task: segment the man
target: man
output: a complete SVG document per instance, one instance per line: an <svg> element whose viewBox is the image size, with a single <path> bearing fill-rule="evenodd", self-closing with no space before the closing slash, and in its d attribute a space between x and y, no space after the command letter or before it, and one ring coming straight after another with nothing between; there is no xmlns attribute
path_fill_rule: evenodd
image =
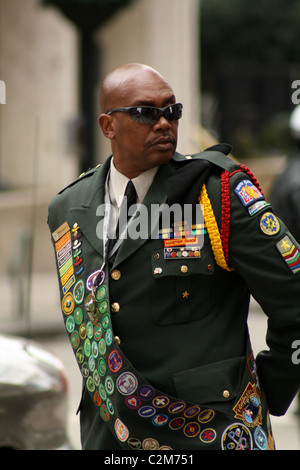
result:
<svg viewBox="0 0 300 470"><path fill-rule="evenodd" d="M257 182L249 170L226 156L231 148L222 144L194 156L184 156L176 153L177 131L182 109L164 78L152 68L138 64L130 64L116 69L104 79L101 89L101 113L99 121L103 133L111 142L112 154L103 165L88 172L58 194L49 205L49 222L57 263L64 320L84 382L80 411L82 444L84 449L163 449L225 449L274 449L269 416L284 414L298 390L300 378L297 349L300 332L300 248L265 200ZM269 317L267 339L270 350L261 352L255 361L248 336L247 320L250 292ZM122 196L130 179L134 184L138 210L129 209L130 222L118 223L115 214L124 221ZM180 209L167 223L162 220L170 205ZM137 237L138 222L147 226L147 236ZM204 208L204 220L199 217L198 207ZM192 206L191 213L183 211Z"/></svg>

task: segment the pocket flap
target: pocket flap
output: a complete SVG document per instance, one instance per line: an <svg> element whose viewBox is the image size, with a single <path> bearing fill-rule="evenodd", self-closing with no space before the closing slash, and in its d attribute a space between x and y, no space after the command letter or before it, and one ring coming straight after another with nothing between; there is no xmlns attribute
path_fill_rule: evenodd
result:
<svg viewBox="0 0 300 470"><path fill-rule="evenodd" d="M179 398L185 400L201 405L224 403L230 402L235 399L239 390L245 367L245 357L243 356L213 363L179 372L173 375L173 378Z"/></svg>

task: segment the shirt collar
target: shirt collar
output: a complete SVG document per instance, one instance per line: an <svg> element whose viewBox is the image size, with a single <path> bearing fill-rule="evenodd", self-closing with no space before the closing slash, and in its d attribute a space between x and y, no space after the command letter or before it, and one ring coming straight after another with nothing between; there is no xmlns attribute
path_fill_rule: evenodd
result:
<svg viewBox="0 0 300 470"><path fill-rule="evenodd" d="M114 162L112 157L111 162L110 175L109 186L110 196L112 204L120 207L129 178L124 175L118 171L115 167ZM137 193L137 203L142 203L153 181L155 175L159 167L155 167L145 171L136 177L132 179Z"/></svg>

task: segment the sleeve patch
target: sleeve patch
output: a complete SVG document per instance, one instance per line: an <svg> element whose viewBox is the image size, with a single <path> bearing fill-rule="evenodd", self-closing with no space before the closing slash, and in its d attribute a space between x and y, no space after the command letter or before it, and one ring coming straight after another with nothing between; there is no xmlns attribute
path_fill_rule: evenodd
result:
<svg viewBox="0 0 300 470"><path fill-rule="evenodd" d="M244 207L247 207L256 202L261 200L265 200L263 195L257 187L249 180L244 180L240 181L237 185L234 191L237 196L242 203Z"/></svg>
<svg viewBox="0 0 300 470"><path fill-rule="evenodd" d="M285 261L290 270L295 274L299 271L300 271L300 253L298 249L292 241L289 236L286 236L280 240L276 245L277 248L279 252Z"/></svg>
<svg viewBox="0 0 300 470"><path fill-rule="evenodd" d="M267 235L271 236L275 235L279 232L280 228L280 223L276 216L271 212L267 212L262 215L262 216L260 220L260 227L262 232Z"/></svg>
<svg viewBox="0 0 300 470"><path fill-rule="evenodd" d="M256 214L267 207L271 205L270 204L263 200L264 201L259 201L253 204L248 208L248 213L249 211L250 216L252 216Z"/></svg>

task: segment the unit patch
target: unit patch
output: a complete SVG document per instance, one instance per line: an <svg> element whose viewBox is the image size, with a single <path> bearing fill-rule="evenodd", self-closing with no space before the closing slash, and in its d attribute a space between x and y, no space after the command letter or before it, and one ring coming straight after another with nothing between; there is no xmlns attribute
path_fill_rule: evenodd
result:
<svg viewBox="0 0 300 470"><path fill-rule="evenodd" d="M249 429L244 425L239 423L235 423L227 427L222 436L221 445L223 450L252 450L253 446L253 442L251 433Z"/></svg>
<svg viewBox="0 0 300 470"><path fill-rule="evenodd" d="M249 180L246 179L239 182L234 191L237 196L244 206L247 207L257 201L265 199L263 195L255 185Z"/></svg>
<svg viewBox="0 0 300 470"><path fill-rule="evenodd" d="M280 228L280 224L278 219L277 218L274 214L270 212L267 212L262 215L260 222L260 225L261 231L265 234L270 236L275 235L279 232Z"/></svg>
<svg viewBox="0 0 300 470"><path fill-rule="evenodd" d="M235 418L240 419L244 422L244 424L250 427L254 427L259 425L262 421L261 411L262 411L260 400L255 385L249 383L238 402L233 409L235 413Z"/></svg>
<svg viewBox="0 0 300 470"><path fill-rule="evenodd" d="M286 236L279 241L276 245L276 246L292 273L295 274L300 270L300 254L298 249L294 244L290 238L290 237L286 235Z"/></svg>

